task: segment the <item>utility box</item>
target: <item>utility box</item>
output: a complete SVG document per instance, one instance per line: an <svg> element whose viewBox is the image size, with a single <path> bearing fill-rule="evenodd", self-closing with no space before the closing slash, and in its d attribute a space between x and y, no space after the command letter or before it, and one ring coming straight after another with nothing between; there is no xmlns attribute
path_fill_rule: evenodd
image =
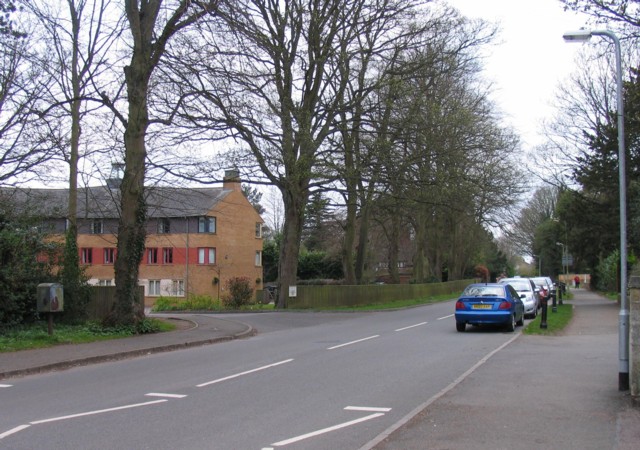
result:
<svg viewBox="0 0 640 450"><path fill-rule="evenodd" d="M42 283L37 286L37 312L62 312L64 308L63 288L62 284L56 283Z"/></svg>

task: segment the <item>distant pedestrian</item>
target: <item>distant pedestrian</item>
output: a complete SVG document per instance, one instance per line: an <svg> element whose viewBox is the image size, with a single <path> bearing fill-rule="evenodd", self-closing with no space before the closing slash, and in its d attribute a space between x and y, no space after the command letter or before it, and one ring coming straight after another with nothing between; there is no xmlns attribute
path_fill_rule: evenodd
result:
<svg viewBox="0 0 640 450"><path fill-rule="evenodd" d="M579 288L580 282L580 278L577 274L574 278L575 287L578 288Z"/></svg>

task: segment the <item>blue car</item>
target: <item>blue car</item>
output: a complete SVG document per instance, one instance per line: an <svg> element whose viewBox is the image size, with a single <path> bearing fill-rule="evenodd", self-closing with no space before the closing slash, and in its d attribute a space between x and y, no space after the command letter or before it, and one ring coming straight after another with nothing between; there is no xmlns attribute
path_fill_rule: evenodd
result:
<svg viewBox="0 0 640 450"><path fill-rule="evenodd" d="M467 324L476 325L484 325L488 324L499 325L504 325L508 331L514 331L516 326L522 326L524 322L524 304L515 289L510 284L488 283L478 283L467 286L457 301L455 307L455 318L457 331L464 332Z"/></svg>

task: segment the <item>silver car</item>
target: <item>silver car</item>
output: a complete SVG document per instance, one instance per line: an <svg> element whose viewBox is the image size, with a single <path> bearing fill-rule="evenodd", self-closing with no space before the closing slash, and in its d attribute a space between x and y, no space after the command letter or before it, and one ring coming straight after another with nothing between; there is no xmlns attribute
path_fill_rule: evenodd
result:
<svg viewBox="0 0 640 450"><path fill-rule="evenodd" d="M553 286L554 288L551 278L547 277L532 277L531 279L535 284L536 286L544 288L546 295L540 300L549 300L552 298Z"/></svg>
<svg viewBox="0 0 640 450"><path fill-rule="evenodd" d="M513 278L504 278L499 281L499 283L512 285L522 300L524 307L525 316L532 318L536 318L539 306L539 297L536 291L536 285L530 278L515 277Z"/></svg>

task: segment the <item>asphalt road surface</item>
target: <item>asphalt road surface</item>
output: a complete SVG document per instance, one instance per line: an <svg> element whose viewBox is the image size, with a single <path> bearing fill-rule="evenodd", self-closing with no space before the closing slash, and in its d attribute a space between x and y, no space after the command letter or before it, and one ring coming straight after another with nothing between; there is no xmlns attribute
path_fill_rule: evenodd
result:
<svg viewBox="0 0 640 450"><path fill-rule="evenodd" d="M518 333L471 328L467 333L456 333L453 316L454 301L396 311L362 313L283 313L224 315L253 325L259 331L256 337L144 357L3 381L11 387L0 388L0 448L5 449L235 449L359 449L432 399L447 391L488 355L498 351Z"/></svg>

